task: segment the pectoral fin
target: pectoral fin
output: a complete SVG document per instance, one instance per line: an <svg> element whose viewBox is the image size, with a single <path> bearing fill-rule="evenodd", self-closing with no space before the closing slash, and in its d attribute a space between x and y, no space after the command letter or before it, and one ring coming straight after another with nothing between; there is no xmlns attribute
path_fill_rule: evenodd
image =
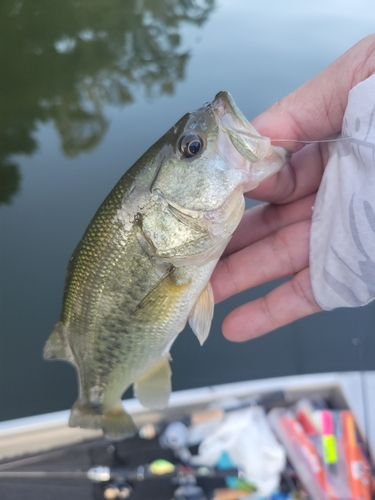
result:
<svg viewBox="0 0 375 500"><path fill-rule="evenodd" d="M161 318L170 312L178 302L180 297L186 290L189 285L189 282L182 283L178 283L178 279L173 270L164 276L161 280L144 298L138 305L133 314L137 318L146 317Z"/></svg>
<svg viewBox="0 0 375 500"><path fill-rule="evenodd" d="M74 364L74 359L69 345L67 335L67 331L65 325L60 321L59 321L50 335L45 345L44 350L44 359L59 359L68 361Z"/></svg>
<svg viewBox="0 0 375 500"><path fill-rule="evenodd" d="M212 288L209 282L204 290L203 290L193 308L191 314L189 318L189 324L193 331L197 337L202 346L208 336L210 330L214 309L214 298Z"/></svg>
<svg viewBox="0 0 375 500"><path fill-rule="evenodd" d="M134 394L144 406L156 409L161 409L166 408L171 391L171 370L169 362L170 356L168 352L154 368L134 383Z"/></svg>

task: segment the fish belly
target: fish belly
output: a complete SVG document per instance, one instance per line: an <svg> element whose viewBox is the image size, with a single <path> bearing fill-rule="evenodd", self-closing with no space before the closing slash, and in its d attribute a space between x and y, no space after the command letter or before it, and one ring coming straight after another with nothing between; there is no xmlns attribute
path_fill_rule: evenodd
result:
<svg viewBox="0 0 375 500"><path fill-rule="evenodd" d="M120 406L120 399L123 393L132 383L136 383L137 395L142 403L152 407L150 393L145 387L159 382L151 393L162 393L154 406L160 406L160 400L167 402L170 390L170 375L168 355L171 344L185 325L188 317L199 295L206 285L217 261L200 266L173 268L167 263L159 264L141 249L137 233L127 234L126 245L118 250L119 245L114 245L116 251L108 252L108 247L102 257L103 265L100 272L80 269L79 273L89 277L86 281L73 276L71 282L81 282L80 288L69 302L74 306L64 311L63 322L66 328L69 345L78 374L80 389L79 399L73 407L70 424L74 426L101 428L111 437L129 435L134 429Z"/></svg>

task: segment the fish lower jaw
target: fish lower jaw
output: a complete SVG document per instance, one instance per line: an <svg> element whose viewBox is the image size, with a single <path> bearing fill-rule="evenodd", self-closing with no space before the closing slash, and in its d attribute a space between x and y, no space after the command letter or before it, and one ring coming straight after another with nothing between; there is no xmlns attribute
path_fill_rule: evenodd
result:
<svg viewBox="0 0 375 500"><path fill-rule="evenodd" d="M272 152L269 157L261 162L255 163L251 163L248 169L248 171L244 176L244 181L242 187L244 193L248 192L254 189L259 186L259 184L280 171L288 161L289 157L286 155L282 155L277 152Z"/></svg>

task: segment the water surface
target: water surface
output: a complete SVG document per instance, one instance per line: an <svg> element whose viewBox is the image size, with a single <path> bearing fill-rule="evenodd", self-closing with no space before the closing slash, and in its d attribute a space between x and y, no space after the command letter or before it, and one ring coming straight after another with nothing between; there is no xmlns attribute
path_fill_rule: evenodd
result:
<svg viewBox="0 0 375 500"><path fill-rule="evenodd" d="M59 316L66 268L70 256L99 205L120 177L149 146L186 112L200 106L221 90L229 90L246 116L251 118L313 76L356 42L375 28L375 14L371 0L301 2L297 0L252 2L248 0L114 0L98 1L2 0L0 8L0 333L0 420L69 408L77 395L74 369L66 363L42 361L43 345ZM364 364L375 370L374 343L375 306L339 310L307 318L243 345L230 343L222 337L220 326L224 317L234 306L261 295L274 285L260 286L218 306L209 340L202 349L189 329L181 334L173 348L173 386L175 390L233 381L310 372L358 369L358 353L352 342L353 337L366 337Z"/></svg>

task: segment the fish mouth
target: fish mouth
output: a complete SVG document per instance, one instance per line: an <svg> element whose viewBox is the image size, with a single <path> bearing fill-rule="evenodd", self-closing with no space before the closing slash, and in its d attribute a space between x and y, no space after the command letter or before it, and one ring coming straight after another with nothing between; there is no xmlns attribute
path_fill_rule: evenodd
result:
<svg viewBox="0 0 375 500"><path fill-rule="evenodd" d="M219 131L218 137L216 145L218 154L222 157L225 162L240 172L243 178L242 184L243 192L250 191L256 187L264 180L278 172L287 162L290 157L290 153L282 147L272 146L270 138L261 136L245 117L238 108L231 95L225 91L220 91L211 104L211 109L216 121Z"/></svg>
<svg viewBox="0 0 375 500"><path fill-rule="evenodd" d="M271 146L271 139L261 136L241 112L229 92L225 91L220 91L215 97L211 105L215 115L218 125L229 137L232 143L242 156L251 162L256 162L264 160L270 154Z"/></svg>
<svg viewBox="0 0 375 500"><path fill-rule="evenodd" d="M216 95L212 103L212 106L215 111L216 115L222 120L224 120L226 115L233 118L246 129L249 125L252 128L251 124L249 122L239 109L230 93L226 91L219 91Z"/></svg>

